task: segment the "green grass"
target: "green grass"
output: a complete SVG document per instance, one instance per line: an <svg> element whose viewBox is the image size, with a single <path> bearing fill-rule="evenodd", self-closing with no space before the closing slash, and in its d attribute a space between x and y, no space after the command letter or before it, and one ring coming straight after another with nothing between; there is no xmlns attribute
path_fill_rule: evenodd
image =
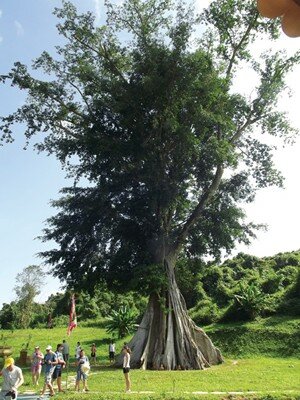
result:
<svg viewBox="0 0 300 400"><path fill-rule="evenodd" d="M299 357L300 353L300 318L276 317L272 317L249 323L215 324L205 327L205 331L209 334L215 344L220 347L225 356L237 358L264 356L269 357Z"/></svg>
<svg viewBox="0 0 300 400"><path fill-rule="evenodd" d="M256 398L270 400L280 398L300 400L300 361L297 357L299 342L295 341L299 336L300 319L289 320L285 318L277 319L272 318L249 324L213 325L205 329L227 357L224 364L202 371L153 371L131 370L133 397L144 399L172 399L217 398L252 399ZM75 367L71 366L69 372L68 392L61 397L67 400L76 400L82 397L87 397L91 400L98 399L122 399L127 397L124 393L124 378L121 370L110 367L107 359L109 336L102 327L78 326L68 340L72 356L75 350L76 341L80 341L89 356L90 343L96 342L98 350L98 357L99 365L92 368L89 378L89 387L91 391L88 395L74 393L74 384L71 380L75 375ZM12 332L2 330L1 346L5 343L14 347L13 356L17 359L23 343L27 343L30 333L32 336L29 348L31 353L35 345L39 344L42 350L49 344L54 347L66 337L66 328L55 328L51 330L46 329L20 330ZM21 391L32 390L30 372L29 367L23 369L25 381ZM126 338L116 342L118 350L120 348ZM227 392L242 392L244 394L228 395ZM288 354L280 353L289 348ZM208 392L201 395L196 392ZM67 377L65 370L63 380ZM213 394L213 392L223 392L220 394Z"/></svg>

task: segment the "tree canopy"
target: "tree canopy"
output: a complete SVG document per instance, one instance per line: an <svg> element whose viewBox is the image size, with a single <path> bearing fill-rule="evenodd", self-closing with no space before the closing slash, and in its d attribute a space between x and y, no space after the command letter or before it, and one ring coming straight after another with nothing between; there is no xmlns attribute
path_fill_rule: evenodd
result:
<svg viewBox="0 0 300 400"><path fill-rule="evenodd" d="M145 1L129 0L120 6L107 5L107 25L96 27L92 13L78 15L74 6L66 1L54 12L60 21L56 27L67 43L57 47L57 59L45 52L32 64L33 70L41 70L48 80L35 78L25 65L17 62L12 70L3 80L28 91L28 101L13 114L2 119L3 140L12 141L11 124L25 121L27 139L43 131L44 139L36 144L36 148L55 154L75 181L86 184L63 189L63 197L52 205L62 210L49 220L44 239L58 242L60 248L43 254L54 267L54 274L72 284L88 280L91 272L112 281L121 276L130 282L136 268L155 262L152 248L161 247L163 242L176 249L186 248L190 255L220 254L221 249L232 250L236 239L247 241L254 227L243 222L244 213L237 205L240 201L253 201L256 189L270 185L281 185L283 179L274 167L270 147L260 141L254 131L286 136L291 132L283 114L276 111L276 98L284 86L284 76L298 59L298 55L287 59L281 52L265 54L260 63L251 56L249 46L260 34L274 40L278 32L277 22L261 20L252 1L216 1L199 17L182 4L169 1ZM257 71L260 81L253 99L249 100L231 89L235 72L241 61L246 61ZM209 31L195 44L190 40L199 21L209 26ZM230 172L223 178L225 169Z"/></svg>

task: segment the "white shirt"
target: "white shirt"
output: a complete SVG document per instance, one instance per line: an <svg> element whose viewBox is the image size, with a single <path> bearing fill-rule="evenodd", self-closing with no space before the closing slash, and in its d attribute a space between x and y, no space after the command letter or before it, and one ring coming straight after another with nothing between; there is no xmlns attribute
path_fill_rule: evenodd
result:
<svg viewBox="0 0 300 400"><path fill-rule="evenodd" d="M130 355L131 354L127 353L124 355L123 364L123 368L130 368Z"/></svg>
<svg viewBox="0 0 300 400"><path fill-rule="evenodd" d="M76 346L75 353L75 357L78 358L80 357L81 346L79 345L80 346Z"/></svg>
<svg viewBox="0 0 300 400"><path fill-rule="evenodd" d="M15 390L17 389L15 385L19 386L18 385L19 383L23 381L23 376L22 371L19 367L15 366L14 366L12 371L10 371L6 368L3 368L2 370L3 382L2 387L2 391L9 391L13 389Z"/></svg>
<svg viewBox="0 0 300 400"><path fill-rule="evenodd" d="M115 352L115 344L109 344L109 351L111 352Z"/></svg>

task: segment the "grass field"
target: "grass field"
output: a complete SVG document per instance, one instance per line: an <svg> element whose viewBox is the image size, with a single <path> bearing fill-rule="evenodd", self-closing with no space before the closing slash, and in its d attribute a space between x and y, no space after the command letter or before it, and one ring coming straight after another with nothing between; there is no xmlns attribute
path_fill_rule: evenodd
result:
<svg viewBox="0 0 300 400"><path fill-rule="evenodd" d="M293 345L292 340L298 329L300 320L288 321L284 319L275 321L263 321L243 326L232 325L208 327L207 331L212 334L222 350L222 339L225 348L229 350L229 344L234 342L234 337L240 345L238 353L233 345L233 351L225 352L225 363L203 371L149 371L131 370L132 390L131 396L144 399L201 398L264 398L268 399L275 398L300 399L300 359L294 351L300 343L294 343L294 347L291 351L292 357L284 354L272 357L258 351L265 339L265 345L272 355L276 346L283 349L288 345ZM89 396L88 399L120 399L124 397L124 386L122 370L111 367L107 359L109 337L103 328L80 326L73 331L68 341L73 355L77 341L81 342L88 355L91 343L95 342L98 349L98 366L92 367L89 379L90 392L86 394L74 394L74 387L75 367L71 364L68 375L68 392L59 397L69 399ZM66 328L55 328L51 330L45 329L9 331L2 331L2 344L12 345L14 349L13 356L17 359L23 343L27 343L30 337L29 349L31 353L35 345L39 344L42 350L49 344L54 347L66 337ZM29 367L24 367L25 383L22 388L22 392L33 390ZM121 348L123 341L130 338L126 338L116 342L117 349ZM66 370L62 380L66 380ZM275 331L273 337L270 329ZM265 330L265 323L269 328ZM283 340L283 331L286 335Z"/></svg>

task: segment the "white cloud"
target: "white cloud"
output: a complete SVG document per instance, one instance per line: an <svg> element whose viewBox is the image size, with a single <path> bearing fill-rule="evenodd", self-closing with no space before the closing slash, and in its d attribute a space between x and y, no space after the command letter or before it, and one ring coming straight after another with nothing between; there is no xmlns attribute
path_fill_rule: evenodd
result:
<svg viewBox="0 0 300 400"><path fill-rule="evenodd" d="M24 29L22 25L19 21L15 20L14 23L14 25L16 29L17 36L23 36L24 34Z"/></svg>
<svg viewBox="0 0 300 400"><path fill-rule="evenodd" d="M101 16L101 7L102 9L101 2L102 4L101 0L93 0L94 5L95 9L95 17L96 15L95 23L98 24L99 24Z"/></svg>
<svg viewBox="0 0 300 400"><path fill-rule="evenodd" d="M2 16L2 10L0 8L0 19Z"/></svg>

